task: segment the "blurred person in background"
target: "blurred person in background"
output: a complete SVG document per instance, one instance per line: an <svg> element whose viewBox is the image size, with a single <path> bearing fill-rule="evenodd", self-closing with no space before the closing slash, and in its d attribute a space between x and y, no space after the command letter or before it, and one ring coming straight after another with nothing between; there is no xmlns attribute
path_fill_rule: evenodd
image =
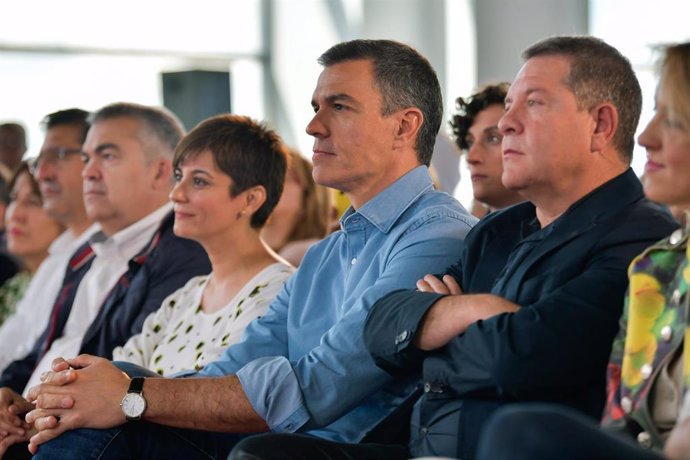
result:
<svg viewBox="0 0 690 460"><path fill-rule="evenodd" d="M284 189L279 202L261 231L261 237L270 247L294 266L298 266L309 246L323 238L329 233L329 222L332 212L332 207L328 189L315 183L312 177L312 164L295 150L290 150L290 155Z"/></svg>
<svg viewBox="0 0 690 460"><path fill-rule="evenodd" d="M7 251L7 247L5 221L6 211L10 201L8 182L2 174L0 174L0 284L15 275L19 269L19 264Z"/></svg>
<svg viewBox="0 0 690 460"><path fill-rule="evenodd" d="M0 327L0 373L10 363L25 356L32 348L35 342L47 326L51 311L60 290L69 260L75 252L97 229L87 217L84 205L81 174L83 167L81 156L82 146L89 128L88 118L89 112L76 108L71 108L46 115L41 122L45 135L39 154L32 164L33 173L40 190L43 207L48 215L67 229L48 247L48 255L36 272L28 286L23 297L16 306L16 311Z"/></svg>
<svg viewBox="0 0 690 460"><path fill-rule="evenodd" d="M18 166L23 156L27 149L26 140L26 133L24 128L21 124L12 122L0 124L0 172L8 181L12 173Z"/></svg>
<svg viewBox="0 0 690 460"><path fill-rule="evenodd" d="M48 249L53 240L64 231L64 227L57 221L51 218L42 207L42 201L38 185L31 173L28 163L22 162L10 182L10 203L7 209L6 219L8 250L22 263L22 270L0 286L0 325L10 315L14 313L17 302L22 298L31 278L48 254Z"/></svg>

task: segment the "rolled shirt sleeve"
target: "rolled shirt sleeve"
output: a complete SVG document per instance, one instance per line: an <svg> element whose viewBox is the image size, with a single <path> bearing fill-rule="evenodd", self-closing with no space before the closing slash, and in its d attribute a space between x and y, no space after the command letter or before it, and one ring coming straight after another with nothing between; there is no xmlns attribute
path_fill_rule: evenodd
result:
<svg viewBox="0 0 690 460"><path fill-rule="evenodd" d="M247 397L255 410L274 432L305 431L323 438L354 443L384 418L413 391L416 377L395 378L377 366L365 347L362 331L367 314L375 302L391 291L413 288L418 279L428 273L437 273L459 258L465 236L475 220L449 196L431 191L431 186L411 187L399 184L408 190L390 190L387 199L368 208L369 203L357 212L351 210L341 221L342 230L309 249L297 273L288 282L265 316L249 325L243 342L229 349L223 359L206 367L202 372L211 375L237 374Z"/></svg>

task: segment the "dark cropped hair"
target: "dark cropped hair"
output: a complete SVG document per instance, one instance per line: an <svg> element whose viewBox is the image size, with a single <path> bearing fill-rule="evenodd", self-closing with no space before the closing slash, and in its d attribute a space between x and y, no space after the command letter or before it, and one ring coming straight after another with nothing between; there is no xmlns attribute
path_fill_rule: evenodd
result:
<svg viewBox="0 0 690 460"><path fill-rule="evenodd" d="M228 114L211 117L201 122L184 137L175 151L173 162L174 169L178 169L185 160L209 150L216 166L232 179L232 184L229 193L233 197L254 186L263 186L266 191L266 201L251 217L250 223L253 228L261 228L267 220L280 198L285 180L288 154L280 136L272 130L248 117Z"/></svg>
<svg viewBox="0 0 690 460"><path fill-rule="evenodd" d="M352 60L371 60L373 64L375 81L382 98L382 115L388 115L403 108L416 107L423 113L423 122L418 133L415 146L419 163L429 165L432 155L436 136L440 128L443 112L443 105L440 85L436 74L428 60L410 46L392 40L353 40L335 45L320 56L317 61L325 67Z"/></svg>
<svg viewBox="0 0 690 460"><path fill-rule="evenodd" d="M79 126L81 130L79 142L83 144L85 140L90 125L89 121L90 113L84 110L77 108L72 108L70 109L62 110L48 114L41 121L41 126L45 131L57 126L68 125Z"/></svg>
<svg viewBox="0 0 690 460"><path fill-rule="evenodd" d="M184 128L179 119L171 112L165 108L149 106L133 103L120 102L108 105L100 109L89 118L92 125L102 121L118 118L129 118L137 120L142 124L143 131L140 139L145 145L152 135L164 150L160 151L151 145L147 146L146 153L149 159L158 155L171 158L177 145L184 134Z"/></svg>
<svg viewBox="0 0 690 460"><path fill-rule="evenodd" d="M497 105L504 106L504 102L510 84L506 82L502 82L494 85L487 85L483 87L478 91L467 98L458 97L456 100L457 113L452 117L450 123L456 143L461 150L465 150L469 149L467 138L468 133L478 114L490 106Z"/></svg>
<svg viewBox="0 0 690 460"><path fill-rule="evenodd" d="M634 136L639 120L642 103L642 98L640 86L630 63L618 50L598 38L586 36L558 36L545 39L529 47L521 54L524 60L542 56L563 56L570 60L570 74L565 82L574 94L581 109L590 109L598 104L606 102L612 103L618 112L619 124L613 139L614 145L628 163L632 161L632 155L635 142Z"/></svg>
<svg viewBox="0 0 690 460"><path fill-rule="evenodd" d="M11 193L20 177L25 173L28 177L32 192L39 197L42 197L38 183L31 172L30 163L28 160L23 160L17 167L14 171L10 180L7 187L8 193ZM10 201L8 198L8 202Z"/></svg>
<svg viewBox="0 0 690 460"><path fill-rule="evenodd" d="M0 124L0 130L4 131L12 135L16 141L17 145L12 147L26 149L26 132L24 127L20 123L12 122L8 122L6 123Z"/></svg>

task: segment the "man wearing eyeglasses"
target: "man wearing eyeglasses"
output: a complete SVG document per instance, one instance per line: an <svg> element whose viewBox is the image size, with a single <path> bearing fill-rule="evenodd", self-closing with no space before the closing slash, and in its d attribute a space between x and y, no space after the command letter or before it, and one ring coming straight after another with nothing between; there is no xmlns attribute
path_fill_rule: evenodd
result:
<svg viewBox="0 0 690 460"><path fill-rule="evenodd" d="M5 321L0 330L0 372L13 361L25 356L46 327L51 309L60 289L67 264L72 254L95 230L87 217L83 201L81 172L82 168L81 149L89 127L88 118L89 112L76 108L50 113L42 121L45 137L39 156L34 160L33 171L40 187L45 211L68 229L54 241L49 249L49 255L41 265L32 279L24 297L18 304L16 313Z"/></svg>

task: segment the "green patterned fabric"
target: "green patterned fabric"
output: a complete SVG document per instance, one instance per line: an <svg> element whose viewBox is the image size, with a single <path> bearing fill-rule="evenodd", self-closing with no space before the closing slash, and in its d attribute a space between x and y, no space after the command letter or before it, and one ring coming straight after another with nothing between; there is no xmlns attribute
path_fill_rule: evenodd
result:
<svg viewBox="0 0 690 460"><path fill-rule="evenodd" d="M664 430L655 424L650 406L654 385L663 371L682 353L684 387L679 389L682 395L689 386L690 354L685 348L689 344L684 338L688 332L688 286L690 279L688 233L687 229L677 231L670 237L652 246L633 260L629 268L629 288L619 333L614 342L608 370L608 392L607 405L602 423L606 428L626 431L648 446L659 449L663 446Z"/></svg>
<svg viewBox="0 0 690 460"><path fill-rule="evenodd" d="M20 272L6 281L0 288L0 325L2 325L6 319L14 313L16 309L16 305L23 296L31 279L31 274L27 272Z"/></svg>

